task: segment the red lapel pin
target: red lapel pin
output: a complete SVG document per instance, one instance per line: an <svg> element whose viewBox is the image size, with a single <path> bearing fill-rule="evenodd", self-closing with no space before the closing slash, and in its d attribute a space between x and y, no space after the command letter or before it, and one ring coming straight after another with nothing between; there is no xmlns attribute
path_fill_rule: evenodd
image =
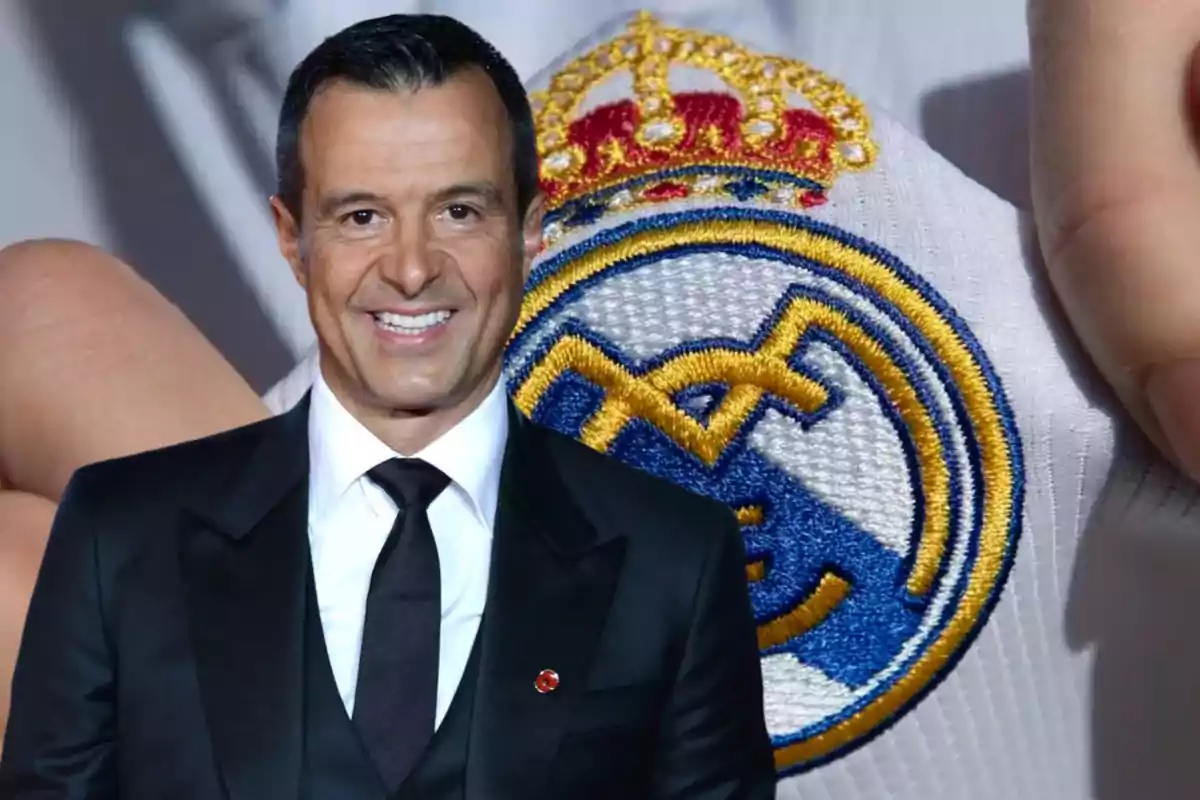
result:
<svg viewBox="0 0 1200 800"><path fill-rule="evenodd" d="M545 669L540 672L534 682L535 689L540 693L545 694L553 691L558 687L560 680L559 675L553 670Z"/></svg>

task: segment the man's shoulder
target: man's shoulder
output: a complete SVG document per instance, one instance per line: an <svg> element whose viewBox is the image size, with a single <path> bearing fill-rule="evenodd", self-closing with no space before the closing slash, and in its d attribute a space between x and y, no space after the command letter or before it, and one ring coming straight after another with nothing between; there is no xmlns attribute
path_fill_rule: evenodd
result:
<svg viewBox="0 0 1200 800"><path fill-rule="evenodd" d="M73 474L64 498L103 499L106 507L166 502L184 493L194 496L207 490L214 490L228 479L233 468L244 461L281 423L281 417L271 417L247 425L202 437L132 454L99 461L81 467Z"/></svg>

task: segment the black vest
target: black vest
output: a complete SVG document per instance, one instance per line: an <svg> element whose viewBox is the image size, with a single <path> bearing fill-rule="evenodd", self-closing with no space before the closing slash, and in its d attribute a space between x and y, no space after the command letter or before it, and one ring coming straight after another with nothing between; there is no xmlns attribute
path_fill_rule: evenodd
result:
<svg viewBox="0 0 1200 800"><path fill-rule="evenodd" d="M301 797L309 800L463 800L469 738L477 677L482 626L478 633L462 678L449 710L416 768L396 793L389 798L339 694L330 665L310 568L305 617L304 655L304 703L303 764L301 780Z"/></svg>

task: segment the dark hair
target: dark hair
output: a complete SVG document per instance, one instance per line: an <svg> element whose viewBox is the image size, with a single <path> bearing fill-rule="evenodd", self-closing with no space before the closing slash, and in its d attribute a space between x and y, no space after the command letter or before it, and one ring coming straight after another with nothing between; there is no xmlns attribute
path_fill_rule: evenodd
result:
<svg viewBox="0 0 1200 800"><path fill-rule="evenodd" d="M292 213L299 217L304 180L299 150L300 129L314 95L323 84L336 79L379 90L417 89L438 85L462 70L479 67L488 75L506 110L510 125L518 212L523 215L538 190L538 163L532 114L526 93L515 70L496 49L471 28L448 16L422 14L414 15L397 14L361 21L324 40L296 67L289 78L279 118L276 151L278 195Z"/></svg>

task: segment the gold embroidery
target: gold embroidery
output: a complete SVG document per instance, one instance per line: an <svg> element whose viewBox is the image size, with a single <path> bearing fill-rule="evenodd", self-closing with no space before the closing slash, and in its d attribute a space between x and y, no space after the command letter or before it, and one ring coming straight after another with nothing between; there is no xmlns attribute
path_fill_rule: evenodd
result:
<svg viewBox="0 0 1200 800"><path fill-rule="evenodd" d="M542 394L568 369L605 388L605 402L583 427L580 440L603 453L633 416L646 419L708 465L715 463L768 391L810 414L819 409L828 399L825 387L791 370L784 359L770 351L751 353L716 348L679 355L639 378L591 344L575 336L563 336L533 370L517 392L515 402L526 414L531 414ZM732 387L704 425L677 406L671 396L685 387L712 382L728 383Z"/></svg>
<svg viewBox="0 0 1200 800"><path fill-rule="evenodd" d="M838 604L843 601L850 591L850 584L842 578L828 571L822 577L816 588L805 600L788 613L769 622L758 626L758 643L760 650L780 645L792 640L819 625Z"/></svg>
<svg viewBox="0 0 1200 800"><path fill-rule="evenodd" d="M761 525L764 520L764 514L762 506L742 506L735 511L739 525L744 527ZM762 560L756 560L746 564L746 573L748 582L757 582L765 579L766 563Z"/></svg>
<svg viewBox="0 0 1200 800"><path fill-rule="evenodd" d="M739 524L743 526L762 525L764 518L764 514L761 506L748 506L737 509L736 513Z"/></svg>
<svg viewBox="0 0 1200 800"><path fill-rule="evenodd" d="M517 391L515 402L527 414L532 414L543 393L566 371L573 371L605 389L605 402L583 427L580 440L603 453L633 417L644 418L711 467L726 450L766 394L782 398L804 413L816 413L829 398L823 386L792 370L787 361L805 333L812 325L828 331L851 349L880 381L910 432L922 469L921 479L927 497L925 520L907 587L912 594L923 597L933 585L949 538L949 477L940 440L930 416L903 372L868 334L837 311L805 298L794 299L781 315L776 326L755 354L717 348L678 355L641 377L634 377L626 368L583 339L570 335L558 340ZM671 396L685 387L719 382L731 387L704 425L676 405Z"/></svg>

